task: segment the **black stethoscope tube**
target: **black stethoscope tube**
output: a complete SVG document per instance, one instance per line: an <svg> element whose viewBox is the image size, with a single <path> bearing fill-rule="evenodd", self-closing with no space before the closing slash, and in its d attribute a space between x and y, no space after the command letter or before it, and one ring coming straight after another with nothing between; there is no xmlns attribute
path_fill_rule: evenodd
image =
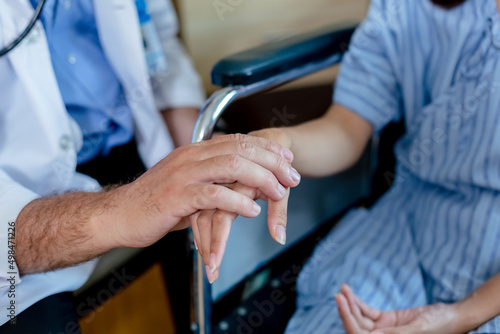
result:
<svg viewBox="0 0 500 334"><path fill-rule="evenodd" d="M46 0L40 0L35 10L35 12L31 20L23 32L13 41L8 45L0 50L0 57L1 57L13 50L16 46L22 42L31 31L33 28L36 22L39 18L42 12L44 6L46 2Z"/></svg>

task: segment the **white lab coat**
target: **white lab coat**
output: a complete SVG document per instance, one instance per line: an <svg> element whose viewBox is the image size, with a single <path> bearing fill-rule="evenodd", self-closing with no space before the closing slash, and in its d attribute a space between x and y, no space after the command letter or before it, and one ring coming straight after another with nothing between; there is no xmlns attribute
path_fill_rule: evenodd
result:
<svg viewBox="0 0 500 334"><path fill-rule="evenodd" d="M43 26L38 21L36 28L24 42L7 55L0 58L0 307L3 311L7 298L9 272L18 272L17 268L10 268L7 258L8 245L7 240L8 222L15 222L22 208L36 198L73 189L93 190L98 188L97 183L89 177L76 173L76 155L82 144L82 135L77 125L67 112L60 94L52 66ZM178 28L175 13L169 0L148 0L149 8L163 43L169 67L169 74L155 79L152 87L145 60L136 8L132 0L94 0L95 15L100 39L104 51L124 88L135 123L135 132L139 153L146 166L150 167L161 159L173 149L173 143L158 110L169 107L187 106L200 107L204 99L200 81L176 36ZM21 291L30 281L45 282L32 287L26 287L24 295L36 293L38 300L49 294L76 289L87 280L91 266L87 264L51 273L25 276L17 287ZM19 34L33 15L34 10L28 0L0 0L0 46L4 46ZM33 301L21 300L18 304L17 312L29 306ZM60 280L61 272L66 273L65 278ZM9 319L1 317L0 324Z"/></svg>

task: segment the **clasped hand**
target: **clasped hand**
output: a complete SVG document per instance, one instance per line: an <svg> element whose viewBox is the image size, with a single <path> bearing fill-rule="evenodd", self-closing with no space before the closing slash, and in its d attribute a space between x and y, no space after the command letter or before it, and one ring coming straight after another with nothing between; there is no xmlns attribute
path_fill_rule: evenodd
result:
<svg viewBox="0 0 500 334"><path fill-rule="evenodd" d="M277 166L281 166L277 170L282 172L267 175L269 184L277 183L277 192L270 192L249 183L238 182L224 185L229 189L252 199L261 199L267 201L268 205L267 215L269 232L275 241L283 245L286 243L287 208L289 195L289 187L295 187L300 181L300 174L291 166L293 155L289 148L289 144L287 140L272 130L263 130L249 134L256 140L268 140L281 145L267 147L276 154L274 156L262 150L256 150L252 154L258 164L269 170L275 170ZM216 209L199 211L189 217L189 221L192 228L196 247L203 259L208 279L212 283L218 278L219 270L224 254L232 223L236 218L238 214L226 210ZM250 218L255 216L245 216Z"/></svg>

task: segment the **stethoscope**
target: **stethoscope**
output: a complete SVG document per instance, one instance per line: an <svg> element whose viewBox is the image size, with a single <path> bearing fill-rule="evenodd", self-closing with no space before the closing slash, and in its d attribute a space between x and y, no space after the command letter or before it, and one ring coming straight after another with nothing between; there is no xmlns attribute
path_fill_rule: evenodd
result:
<svg viewBox="0 0 500 334"><path fill-rule="evenodd" d="M0 50L0 57L4 56L5 55L11 51L23 41L32 30L33 29L36 22L39 18L42 12L44 6L46 2L46 0L40 0L36 7L35 12L32 18L27 26L21 34L13 41L5 47L1 49Z"/></svg>

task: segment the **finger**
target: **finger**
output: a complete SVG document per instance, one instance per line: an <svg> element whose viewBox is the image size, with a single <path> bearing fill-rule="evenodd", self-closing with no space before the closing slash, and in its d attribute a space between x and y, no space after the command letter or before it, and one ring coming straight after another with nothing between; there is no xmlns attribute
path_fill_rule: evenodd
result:
<svg viewBox="0 0 500 334"><path fill-rule="evenodd" d="M366 303L359 299L359 298L352 290L348 285L344 284L341 288L349 297L349 299L352 299L358 306L362 314L372 320L375 321L379 318L382 312L382 311L372 308L366 304Z"/></svg>
<svg viewBox="0 0 500 334"><path fill-rule="evenodd" d="M211 233L212 217L214 210L203 210L199 215L197 221L199 232L200 237L198 243L199 247L205 267L207 278L211 284L214 280L213 274L215 270L214 260L210 257L210 245Z"/></svg>
<svg viewBox="0 0 500 334"><path fill-rule="evenodd" d="M352 291L348 285L344 284L341 287L341 291L348 301L351 312L355 318L360 327L367 330L371 330L374 328L374 324L372 320L362 315L358 302L359 300L355 294Z"/></svg>
<svg viewBox="0 0 500 334"><path fill-rule="evenodd" d="M212 217L215 210L203 210L199 215L197 221L200 237L198 244L200 250L203 257L204 262L205 266L209 267L209 270L207 272L207 277L211 273L216 269L212 266L211 267L209 262L210 254L210 247L212 228Z"/></svg>
<svg viewBox="0 0 500 334"><path fill-rule="evenodd" d="M342 320L345 329L348 334L360 334L361 330L358 325L355 319L351 313L349 305L347 300L345 296L341 294L336 294L335 297L336 302L339 314Z"/></svg>
<svg viewBox="0 0 500 334"><path fill-rule="evenodd" d="M197 213L192 214L189 218L191 222L191 228L193 233L194 239L195 247L198 252L199 256L201 256L203 261L205 262L204 255L203 257L202 249L200 249L198 245L201 244L201 240L198 223L198 219L200 214L200 212L195 212ZM207 271L207 278L210 280L209 270L205 270Z"/></svg>
<svg viewBox="0 0 500 334"><path fill-rule="evenodd" d="M362 301L356 296L358 303L359 306L363 315L375 321L380 318L382 312L383 311L372 308Z"/></svg>
<svg viewBox="0 0 500 334"><path fill-rule="evenodd" d="M260 206L252 199L246 196L221 185L211 184L206 184L204 185L191 185L188 198L190 199L192 207L189 210L194 212L200 210L213 210L218 209L223 211L232 212L238 215L248 218L252 218L257 216L260 214L261 210Z"/></svg>
<svg viewBox="0 0 500 334"><path fill-rule="evenodd" d="M194 170L195 175L199 175L199 182L208 183L230 183L239 182L246 186L260 190L268 197L274 200L282 199L286 193L285 185L274 173L270 167L264 167L240 156L236 155L226 155L224 156L218 156L202 161L195 165Z"/></svg>
<svg viewBox="0 0 500 334"><path fill-rule="evenodd" d="M220 136L211 140L198 143L198 145L204 146L208 146L219 143L235 142L246 143L251 143L251 144L281 156L291 163L293 160L293 154L288 148L284 147L275 141L266 138L247 135L239 134L230 134L228 135Z"/></svg>
<svg viewBox="0 0 500 334"><path fill-rule="evenodd" d="M214 256L216 269L220 267L224 254L227 242L230 232L232 222L236 219L237 215L233 213L231 213L224 211L218 210L213 214L212 234L212 238L210 247L211 257Z"/></svg>
<svg viewBox="0 0 500 334"><path fill-rule="evenodd" d="M227 183L226 187L236 192L246 196L253 199L256 199L260 197L265 197L259 190L245 185L239 182L228 184Z"/></svg>
<svg viewBox="0 0 500 334"><path fill-rule="evenodd" d="M268 202L268 225L270 233L274 240L280 244L285 245L286 241L287 212L288 202L290 191L288 188L286 194L284 198L278 201L274 201L270 199Z"/></svg>
<svg viewBox="0 0 500 334"><path fill-rule="evenodd" d="M198 217L200 213L201 212L197 212L189 216L190 224L193 234L195 246L196 250L202 255L200 252L198 245L199 239L200 241L200 236L197 221Z"/></svg>
<svg viewBox="0 0 500 334"><path fill-rule="evenodd" d="M232 223L236 219L237 215L226 211L218 210L213 215L211 248L211 254L215 254L217 270L220 267L224 254ZM251 198L256 198L259 192L255 189L246 186L240 183L235 183L227 186L234 191Z"/></svg>
<svg viewBox="0 0 500 334"><path fill-rule="evenodd" d="M257 146L250 142L223 142L217 144L205 147L197 153L199 160L207 160L215 157L228 156L236 156L254 163L260 166L274 174L281 184L290 187L294 187L298 185L300 181L300 176L287 159L280 155ZM225 168L230 168L231 164L226 161Z"/></svg>
<svg viewBox="0 0 500 334"><path fill-rule="evenodd" d="M211 284L217 280L219 276L219 269L215 269L217 270L212 274L212 280Z"/></svg>
<svg viewBox="0 0 500 334"><path fill-rule="evenodd" d="M252 136L253 136L265 138L278 143L279 144L287 148L291 148L292 144L292 138L286 129L280 128L282 129L278 129L274 128L275 129L265 129L251 132L247 135Z"/></svg>

